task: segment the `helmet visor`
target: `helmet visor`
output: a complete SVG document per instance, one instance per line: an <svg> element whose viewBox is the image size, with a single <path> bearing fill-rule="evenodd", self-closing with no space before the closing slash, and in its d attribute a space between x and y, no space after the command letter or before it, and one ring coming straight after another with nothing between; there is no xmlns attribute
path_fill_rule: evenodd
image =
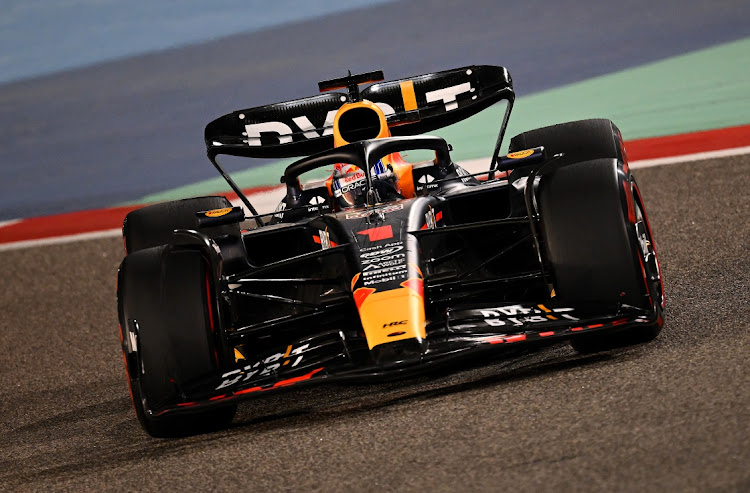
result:
<svg viewBox="0 0 750 493"><path fill-rule="evenodd" d="M358 169L333 178L332 186L333 196L340 208L349 208L364 205L366 201L366 177L364 171Z"/></svg>

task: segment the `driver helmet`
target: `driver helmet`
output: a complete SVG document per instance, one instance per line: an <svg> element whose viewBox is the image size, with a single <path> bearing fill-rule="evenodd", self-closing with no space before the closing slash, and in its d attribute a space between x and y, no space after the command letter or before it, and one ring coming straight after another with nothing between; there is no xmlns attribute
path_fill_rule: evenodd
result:
<svg viewBox="0 0 750 493"><path fill-rule="evenodd" d="M364 205L366 201L367 185L365 172L358 167L350 164L336 163L334 167L331 189L335 200L339 207L343 209ZM378 199L389 200L395 198L401 198L395 185L396 177L391 166L379 160L371 169L371 175L373 179L373 186L377 193Z"/></svg>
<svg viewBox="0 0 750 493"><path fill-rule="evenodd" d="M340 163L335 163L334 167L331 187L334 199L340 208L344 209L364 205L366 201L366 177L365 172L358 167L350 164Z"/></svg>

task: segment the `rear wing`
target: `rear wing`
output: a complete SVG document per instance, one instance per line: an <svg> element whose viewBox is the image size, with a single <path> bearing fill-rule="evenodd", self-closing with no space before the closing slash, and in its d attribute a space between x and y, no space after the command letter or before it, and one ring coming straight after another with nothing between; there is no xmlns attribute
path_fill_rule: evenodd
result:
<svg viewBox="0 0 750 493"><path fill-rule="evenodd" d="M378 82L362 90L358 96L376 103L383 111L392 135L400 136L421 134L456 123L472 116L501 100L507 100L509 104L498 138L498 147L502 139L514 98L511 78L505 67L482 65L459 68L387 82ZM333 148L333 123L336 111L352 97L347 92L329 92L315 96L236 111L210 122L205 129L205 141L209 157L212 161L220 154L260 158L286 158L304 156ZM322 83L321 90L339 89L342 85ZM374 72L369 74L368 82L383 74Z"/></svg>

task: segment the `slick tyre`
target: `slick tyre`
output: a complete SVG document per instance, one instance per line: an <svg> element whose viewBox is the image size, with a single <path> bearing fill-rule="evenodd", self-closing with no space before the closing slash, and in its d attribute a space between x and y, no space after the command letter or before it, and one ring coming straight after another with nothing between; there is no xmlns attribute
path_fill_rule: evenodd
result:
<svg viewBox="0 0 750 493"><path fill-rule="evenodd" d="M623 160L623 149L619 131L612 121L605 119L588 119L549 126L528 131L513 137L509 145L509 152L514 152L544 145L547 157L557 154L565 154L557 161L561 165L597 159L611 158Z"/></svg>
<svg viewBox="0 0 750 493"><path fill-rule="evenodd" d="M177 229L198 229L196 213L209 210L232 207L231 203L223 196L207 196L167 202L147 206L130 212L126 217L123 223L123 235L126 252L130 254L148 248L174 242L173 231ZM212 238L223 235L240 235L239 224L230 224L208 228L200 230Z"/></svg>
<svg viewBox="0 0 750 493"><path fill-rule="evenodd" d="M118 275L118 307L122 342L129 387L137 417L145 431L155 437L182 436L225 427L232 421L237 405L208 409L187 414L167 414L160 416L159 411L183 402L185 385L218 370L218 363L211 331L213 310L208 305L214 302L207 291L210 287L207 263L199 251L167 246L160 246L137 251L123 259Z"/></svg>
<svg viewBox="0 0 750 493"><path fill-rule="evenodd" d="M655 247L636 182L628 170L619 131L610 120L583 120L534 130L515 137L511 143L511 151L543 145L549 155L564 153L554 169L542 176L537 193L543 245L552 273L557 299L569 304L614 304L619 302L651 311L655 321L650 324L611 333L581 334L570 342L577 351L587 353L649 341L659 334L662 324L662 287Z"/></svg>

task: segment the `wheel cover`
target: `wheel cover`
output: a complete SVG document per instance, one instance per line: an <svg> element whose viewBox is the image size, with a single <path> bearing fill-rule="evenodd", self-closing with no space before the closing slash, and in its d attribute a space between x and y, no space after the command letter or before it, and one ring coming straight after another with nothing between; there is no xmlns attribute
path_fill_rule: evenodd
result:
<svg viewBox="0 0 750 493"><path fill-rule="evenodd" d="M664 294L661 273L656 248L650 226L643 206L642 199L637 184L633 181L632 186L634 198L635 226L638 247L644 272L644 277L649 291L654 303L659 305L663 310L664 304Z"/></svg>

